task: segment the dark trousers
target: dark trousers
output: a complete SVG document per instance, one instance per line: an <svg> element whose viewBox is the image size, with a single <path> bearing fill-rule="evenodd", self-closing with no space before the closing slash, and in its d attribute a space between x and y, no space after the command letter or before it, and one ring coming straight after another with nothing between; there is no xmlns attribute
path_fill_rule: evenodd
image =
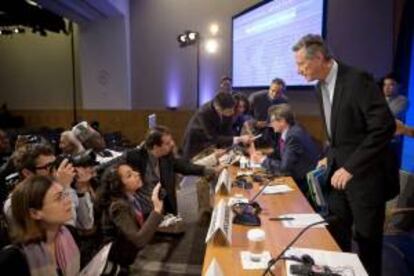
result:
<svg viewBox="0 0 414 276"><path fill-rule="evenodd" d="M328 228L334 238L343 251L351 252L352 237L358 245L358 254L361 261L370 276L377 276L381 275L382 259L382 243L383 227L385 216L385 203L375 206L367 206L360 202L354 202L350 201L345 191L331 190L328 200L329 212L338 218L331 223Z"/></svg>

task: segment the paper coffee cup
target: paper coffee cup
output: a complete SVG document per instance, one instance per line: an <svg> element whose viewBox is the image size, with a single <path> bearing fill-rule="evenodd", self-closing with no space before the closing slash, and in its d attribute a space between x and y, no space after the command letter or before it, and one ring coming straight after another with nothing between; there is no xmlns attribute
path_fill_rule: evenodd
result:
<svg viewBox="0 0 414 276"><path fill-rule="evenodd" d="M256 229L252 229L247 232L247 236L249 243L249 248L250 256L251 260L256 262L261 260L262 255L264 250L265 240L266 235L264 231L263 230L259 228L254 228Z"/></svg>

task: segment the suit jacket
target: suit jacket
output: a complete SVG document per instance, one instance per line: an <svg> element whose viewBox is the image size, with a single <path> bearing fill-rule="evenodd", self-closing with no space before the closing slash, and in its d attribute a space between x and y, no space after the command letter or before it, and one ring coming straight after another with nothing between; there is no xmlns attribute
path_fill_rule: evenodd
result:
<svg viewBox="0 0 414 276"><path fill-rule="evenodd" d="M262 165L267 169L273 172L279 172L285 174L291 175L298 184L303 184L304 181L308 172L315 168L318 160L319 154L318 150L311 137L303 128L296 124L291 126L286 133L284 148L280 155L280 160L276 160L272 158L266 158Z"/></svg>
<svg viewBox="0 0 414 276"><path fill-rule="evenodd" d="M267 121L268 115L268 110L270 106L279 104L288 103L288 98L284 95L282 95L282 97L272 100L269 98L268 94L268 90L263 90L254 93L250 95L249 99L251 107L251 111L252 115L256 120L261 121Z"/></svg>
<svg viewBox="0 0 414 276"><path fill-rule="evenodd" d="M202 150L210 146L227 147L231 145L233 141L233 133L232 129L233 119L232 117L221 117L216 111L213 106L213 102L211 101L205 104L198 110L196 112L190 120L185 131L182 149L183 157L189 160Z"/></svg>
<svg viewBox="0 0 414 276"><path fill-rule="evenodd" d="M193 164L183 159L177 158L172 154L159 158L159 164L160 178L161 186L166 190L167 194L164 200L164 209L166 213L170 213L177 214L176 185L175 176L176 172L185 175L205 175L205 170L203 166ZM145 178L146 167L149 162L149 154L145 146L140 146L138 148L128 151L126 155L127 163L138 170L142 175L144 184L142 188L138 190L137 194L140 200L143 204L143 212L147 214L152 205L151 198L153 187Z"/></svg>
<svg viewBox="0 0 414 276"><path fill-rule="evenodd" d="M336 169L343 167L354 176L347 185L345 191L350 201L371 205L381 204L399 193L398 168L389 149L389 144L393 136L396 127L394 118L373 78L368 74L343 64L339 64L333 99L331 115L331 129L332 137L329 137L330 147L328 151L328 164L329 180ZM324 121L325 120L320 83L316 87L317 95Z"/></svg>

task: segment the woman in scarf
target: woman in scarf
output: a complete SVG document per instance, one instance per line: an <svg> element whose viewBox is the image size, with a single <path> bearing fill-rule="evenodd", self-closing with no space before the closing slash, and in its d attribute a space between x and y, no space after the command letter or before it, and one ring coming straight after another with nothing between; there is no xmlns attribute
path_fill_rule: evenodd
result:
<svg viewBox="0 0 414 276"><path fill-rule="evenodd" d="M33 276L50 275L63 275L67 276L78 275L80 268L80 255L78 247L69 230L62 224L71 219L72 213L70 196L66 193L61 185L50 177L44 176L34 176L26 179L15 188L12 197L12 211L15 222L13 229L12 228L15 245L10 247L7 254L2 254L0 262L2 267L1 270L6 271L10 275L29 275Z"/></svg>

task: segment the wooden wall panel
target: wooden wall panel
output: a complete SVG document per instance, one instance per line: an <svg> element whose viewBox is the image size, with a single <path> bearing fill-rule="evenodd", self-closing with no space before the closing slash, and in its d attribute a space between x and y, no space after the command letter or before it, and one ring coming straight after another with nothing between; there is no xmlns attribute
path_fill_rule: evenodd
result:
<svg viewBox="0 0 414 276"><path fill-rule="evenodd" d="M177 144L181 144L184 131L187 124L194 111L188 110L173 111L165 110L135 110L131 111L109 110L79 110L77 119L91 121L95 120L100 122L101 129L105 132L121 131L131 142L138 143L143 139L147 130L147 116L153 113L157 113L157 123L166 126L170 128L176 140ZM62 127L66 129L71 126L73 115L70 110L16 110L11 113L15 115L23 116L26 122L26 127L39 127L46 126L54 128ZM321 120L319 116L313 116L301 115L297 117L297 121L307 129L318 142L322 142L325 138Z"/></svg>

